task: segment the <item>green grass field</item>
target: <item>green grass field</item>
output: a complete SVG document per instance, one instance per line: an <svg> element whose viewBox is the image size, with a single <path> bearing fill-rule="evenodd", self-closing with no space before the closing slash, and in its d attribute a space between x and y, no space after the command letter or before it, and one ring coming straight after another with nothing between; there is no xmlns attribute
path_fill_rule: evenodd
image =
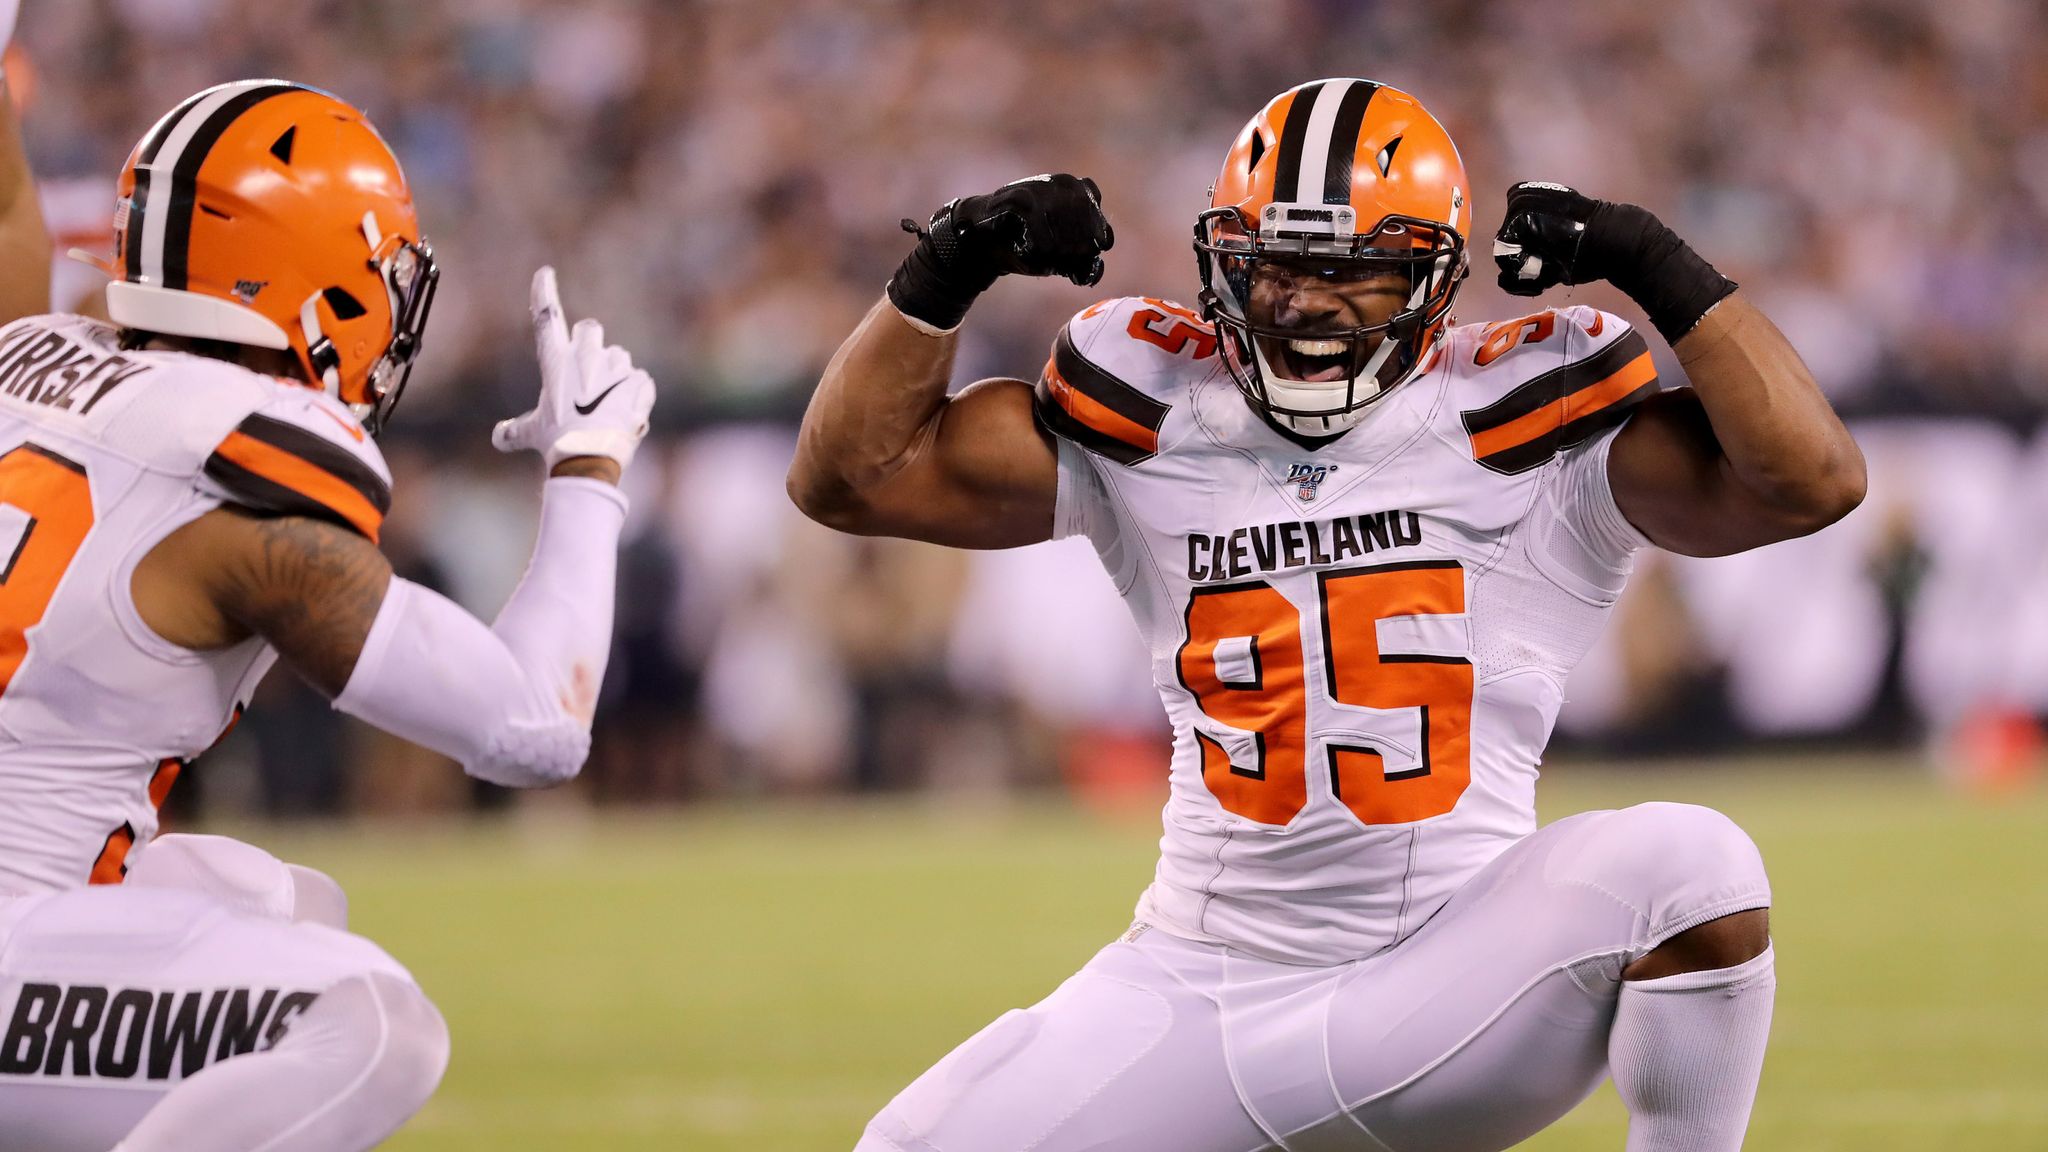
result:
<svg viewBox="0 0 2048 1152"><path fill-rule="evenodd" d="M1105 821L1049 806L976 810L893 804L703 810L656 818L537 819L459 830L438 825L252 835L280 854L331 870L352 892L356 925L410 965L449 1016L456 1057L438 1100L387 1147L412 1152L664 1149L800 1152L849 1150L866 1118L921 1069L1002 1010L1038 999L1126 925L1133 899L1150 874L1157 825ZM1736 817L1760 842L1774 874L1781 988L1772 1050L1748 1148L1771 1150L2048 1150L2048 796L1972 801L1911 772L1779 764L1707 773L1558 771L1545 784L1546 817L1655 798L1711 803ZM1624 1116L1609 1088L1526 1148L1621 1149Z"/></svg>

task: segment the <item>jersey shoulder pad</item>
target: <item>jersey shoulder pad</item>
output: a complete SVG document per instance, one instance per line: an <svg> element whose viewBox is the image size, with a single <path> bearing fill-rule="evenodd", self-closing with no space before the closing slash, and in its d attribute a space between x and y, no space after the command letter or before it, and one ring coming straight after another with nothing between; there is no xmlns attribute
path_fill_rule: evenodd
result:
<svg viewBox="0 0 2048 1152"><path fill-rule="evenodd" d="M0 397L9 411L35 422L53 422L68 426L72 434L91 435L90 430L105 424L124 398L136 391L130 382L148 374L147 355L121 350L118 330L106 323L70 314L48 314L20 318L0 328Z"/></svg>
<svg viewBox="0 0 2048 1152"><path fill-rule="evenodd" d="M308 516L349 528L376 543L391 500L391 476L378 448L344 404L310 389L270 380L269 394L220 438L202 464L202 489L224 501L263 514Z"/></svg>
<svg viewBox="0 0 2048 1152"><path fill-rule="evenodd" d="M1620 317L1586 306L1549 310L1493 324L1463 326L1448 333L1444 347L1463 428L1474 460L1492 471L1512 475L1532 470L1564 451L1625 420L1636 405L1660 389L1646 340Z"/></svg>
<svg viewBox="0 0 2048 1152"><path fill-rule="evenodd" d="M187 476L196 473L221 436L279 385L273 379L230 362L188 353L157 349L120 349L118 328L80 316L48 317L43 329L79 352L104 356L103 365L70 406L40 400L25 407L50 413L62 407L64 415L45 418L67 420L72 433L92 439L108 450L156 472Z"/></svg>
<svg viewBox="0 0 2048 1152"><path fill-rule="evenodd" d="M1194 310L1153 298L1129 297L1102 301L1078 313L1061 330L1036 388L1038 419L1050 432L1124 466L1140 464L1158 454L1169 412L1195 382L1213 372L1217 350L1217 334Z"/></svg>

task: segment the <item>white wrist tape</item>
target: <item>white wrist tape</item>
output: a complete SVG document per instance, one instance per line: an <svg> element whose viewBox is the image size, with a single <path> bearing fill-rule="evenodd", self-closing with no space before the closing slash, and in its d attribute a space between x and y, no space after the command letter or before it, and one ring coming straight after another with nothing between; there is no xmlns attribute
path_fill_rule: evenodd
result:
<svg viewBox="0 0 2048 1152"><path fill-rule="evenodd" d="M459 760L472 776L509 786L534 788L572 779L588 754L589 728L610 647L618 540L627 502L614 486L586 478L559 478L545 485L540 531L526 574L491 628L443 596L394 577L348 684L334 705L384 730Z"/></svg>

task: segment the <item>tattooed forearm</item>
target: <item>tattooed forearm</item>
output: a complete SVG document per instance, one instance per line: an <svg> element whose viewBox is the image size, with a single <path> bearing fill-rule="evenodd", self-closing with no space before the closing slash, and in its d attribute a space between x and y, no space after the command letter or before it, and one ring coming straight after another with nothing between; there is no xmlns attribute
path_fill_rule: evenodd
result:
<svg viewBox="0 0 2048 1152"><path fill-rule="evenodd" d="M348 682L393 575L389 563L373 544L348 529L303 517L262 518L237 515L247 527L237 532L242 547L223 590L222 610L274 646L284 660L330 697L338 695Z"/></svg>

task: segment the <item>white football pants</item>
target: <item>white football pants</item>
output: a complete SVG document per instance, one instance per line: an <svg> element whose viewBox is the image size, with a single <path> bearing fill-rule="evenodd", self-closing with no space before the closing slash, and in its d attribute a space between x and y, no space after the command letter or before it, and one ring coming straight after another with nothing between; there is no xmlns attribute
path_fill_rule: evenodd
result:
<svg viewBox="0 0 2048 1152"><path fill-rule="evenodd" d="M872 1121L855 1152L1486 1152L1511 1147L1566 1114L1604 1079L1623 967L1680 931L1735 912L1769 906L1762 860L1747 836L1723 815L1690 805L1649 804L1568 817L1524 839L1478 872L1444 908L1410 937L1372 956L1327 969L1276 963L1218 945L1191 942L1140 923L1035 1007L1007 1013L918 1078Z"/></svg>
<svg viewBox="0 0 2048 1152"><path fill-rule="evenodd" d="M165 836L147 846L123 885L0 899L0 1148L12 1152L160 1152L354 1152L374 1146L419 1109L437 1085L448 1055L445 1025L407 971L373 943L339 929L346 909L338 887L318 872L286 865L252 846L217 837Z"/></svg>

